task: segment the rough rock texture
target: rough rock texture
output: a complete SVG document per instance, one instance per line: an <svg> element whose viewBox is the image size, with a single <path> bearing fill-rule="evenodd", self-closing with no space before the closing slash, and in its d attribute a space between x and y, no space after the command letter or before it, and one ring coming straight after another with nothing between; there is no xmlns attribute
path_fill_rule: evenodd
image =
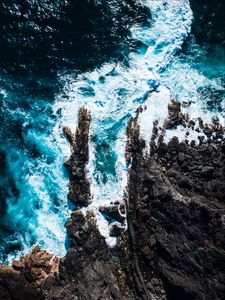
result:
<svg viewBox="0 0 225 300"><path fill-rule="evenodd" d="M48 278L45 284L44 293L44 299L52 300L61 299L122 299L117 278L118 276L115 265L113 261L109 250L104 238L100 234L95 223L95 217L89 211L86 217L79 211L77 211L72 214L70 221L66 225L69 236L71 240L72 247L68 252L65 258L61 259L60 266L59 278Z"/></svg>
<svg viewBox="0 0 225 300"><path fill-rule="evenodd" d="M52 299L69 299L124 299L120 291L119 282L119 276L110 251L103 237L101 235L96 225L95 215L91 212L87 211L86 216L79 210L72 213L71 217L66 224L68 235L70 241L69 250L65 257L60 260L36 247L31 254L21 258L19 261L14 261L12 267L0 267L0 299L13 300L38 299ZM69 199L77 205L86 206L90 200L90 191L88 179L86 177L85 169L89 156L88 141L89 137L90 115L86 109L81 108L79 112L79 117L77 129L74 136L68 128L64 128L64 132L71 145L71 158L64 164L67 166L70 176L70 188Z"/></svg>
<svg viewBox="0 0 225 300"><path fill-rule="evenodd" d="M113 220L118 221L116 222L124 223L126 216L125 206L123 202L122 203L118 202L119 203L114 202L116 203L111 203L111 206L100 206L99 209L100 212Z"/></svg>
<svg viewBox="0 0 225 300"><path fill-rule="evenodd" d="M225 244L224 240L225 228L224 222L225 208L225 149L223 140L217 142L210 139L198 146L193 143L181 142L175 137L167 144L163 142L163 134L160 135L160 130L155 125L152 136L159 137L159 142L155 143L150 157L143 157L142 150L144 144L139 135L139 127L136 118L129 123L128 132L127 158L132 162L129 174L129 193L128 225L133 262L137 264L139 271L137 282L144 290L148 289L156 299L169 299L173 300L184 299L223 299L225 294ZM172 115L172 122L176 121ZM168 126L168 119L164 125ZM174 103L176 109L179 105Z"/></svg>
<svg viewBox="0 0 225 300"><path fill-rule="evenodd" d="M59 275L49 278L46 282L44 290L44 299L104 299L122 299L122 295L120 291L117 270L110 251L104 239L100 234L96 224L95 215L91 211L87 211L85 216L80 210L73 212L66 226L70 242L70 249L65 257L60 262ZM78 124L75 135L72 134L69 128L64 128L64 133L71 145L71 158L64 164L68 169L70 176L70 191L67 198L75 204L83 207L88 206L90 199L90 185L86 173L86 168L89 158L89 133L91 118L90 113L84 108L80 108L78 116ZM116 205L112 213L115 218L120 216ZM119 217L123 220L125 218Z"/></svg>
<svg viewBox="0 0 225 300"><path fill-rule="evenodd" d="M68 235L70 242L70 249L65 257L60 260L59 271L59 275L50 277L46 281L43 292L44 299L48 300L75 299L123 299L119 286L118 273L110 251L105 240L101 235L96 225L95 214L88 209L84 215L80 210L73 212L70 219L66 225ZM86 173L86 165L89 159L89 131L91 119L90 114L85 108L81 108L79 112L77 129L75 135L72 134L69 128L64 128L64 133L71 145L71 157L65 164L68 169L70 176L70 191L68 197L74 204L83 207L88 206L90 199L90 185ZM113 211L117 217L118 212Z"/></svg>
<svg viewBox="0 0 225 300"><path fill-rule="evenodd" d="M204 124L201 119L191 120L188 115L183 114L179 103L172 101L168 108L169 113L162 129L154 122L149 155L144 151L145 141L141 139L138 120L143 108L138 109L136 117L130 120L127 130L126 158L129 168L127 192L128 196L124 204L120 204L120 213L127 213L128 233L116 227L111 228L112 234L118 237L117 247L109 249L96 224L94 212L85 209L73 212L66 226L70 243L70 248L65 257L59 260L36 247L31 254L13 262L13 267L0 267L0 299L13 300L35 299L56 300L136 299L151 300L223 300L225 293L225 167L225 152L224 129L216 119L211 124ZM79 121L75 136L67 127L64 132L71 144L72 155L66 165L71 176L70 183L70 197L73 202L83 207L89 203L90 197L89 183L86 177L85 168L88 161L88 141L90 122L90 113L82 107L79 112ZM187 130L194 130L205 134L205 139L201 138L198 145L192 141L181 142L175 137L168 143L164 142L165 131L183 125ZM116 204L110 208L100 207L101 212L122 222Z"/></svg>
<svg viewBox="0 0 225 300"><path fill-rule="evenodd" d="M69 172L70 178L70 182L68 198L71 201L76 205L87 206L89 202L90 198L90 185L88 180L86 177L86 166L89 160L89 132L91 117L89 112L84 108L79 109L79 116L78 124L75 135L73 135L69 128L65 127L64 129L64 133L71 145L71 156L65 164Z"/></svg>
<svg viewBox="0 0 225 300"><path fill-rule="evenodd" d="M26 255L22 257L18 260L14 260L11 266L0 266L0 299L3 300L37 300L42 299L42 295L41 290L45 281L48 276L53 275L58 272L59 259L55 255L49 254L38 246L33 248L31 253Z"/></svg>

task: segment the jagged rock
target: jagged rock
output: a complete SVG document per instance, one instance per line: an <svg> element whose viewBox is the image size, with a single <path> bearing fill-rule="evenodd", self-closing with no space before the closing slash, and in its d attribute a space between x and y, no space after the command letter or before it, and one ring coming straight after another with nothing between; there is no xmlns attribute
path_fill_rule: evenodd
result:
<svg viewBox="0 0 225 300"><path fill-rule="evenodd" d="M184 124L185 117L181 112L181 103L176 101L172 100L170 104L168 106L168 117L165 121L164 123L164 127L165 129L169 129L173 128L178 125L183 123Z"/></svg>
<svg viewBox="0 0 225 300"><path fill-rule="evenodd" d="M18 260L14 260L11 266L0 266L0 299L19 300L25 300L42 299L42 294L41 290L43 286L46 279L50 276L57 276L58 270L59 260L54 254L50 254L43 250L38 246L33 248L30 254L23 256Z"/></svg>
<svg viewBox="0 0 225 300"><path fill-rule="evenodd" d="M183 163L185 159L185 156L183 152L179 152L178 155L178 161L181 163Z"/></svg>
<svg viewBox="0 0 225 300"><path fill-rule="evenodd" d="M77 205L87 206L89 204L90 196L90 185L88 180L86 176L86 166L89 160L89 146L88 142L89 138L89 131L91 119L90 113L84 108L79 109L78 124L75 135L73 135L70 129L66 127L64 129L64 133L71 145L71 149L72 153L69 159L65 164L69 172L70 176L70 182L68 198L70 200Z"/></svg>
<svg viewBox="0 0 225 300"><path fill-rule="evenodd" d="M159 136L158 143L153 138L154 150L149 155L142 153L146 143L140 138L138 118L143 109L139 109L136 116L129 121L127 132L126 160L129 166L126 207L120 207L127 215L128 234L120 231L119 227L114 224L111 225L111 235L119 236L117 246L110 250L96 225L95 214L86 208L86 216L80 210L73 212L66 225L71 247L64 258L60 259L59 265L57 259L36 247L31 254L13 262L13 267L0 267L0 295L2 299L10 300L35 299L40 300L109 299L178 300L182 299L199 300L224 299L225 289L225 243L224 239L225 229L225 163L224 138L221 139L225 129L216 123L219 134L215 140L210 138L199 145L195 143L181 142L176 136L168 143L164 142L164 135L156 122L153 128L155 136ZM88 205L90 198L90 191L85 168L88 161L88 144L90 121L90 116L87 110L83 108L79 111L79 121L75 136L67 127L64 132L71 145L72 155L66 163L70 176L70 197L75 204ZM119 202L115 202L109 207L100 210L117 219ZM206 127L204 123L199 122L202 131ZM209 124L207 128L215 128L213 124ZM189 124L193 127L194 123L189 120Z"/></svg>
<svg viewBox="0 0 225 300"><path fill-rule="evenodd" d="M210 178L212 175L213 177L214 169L215 168L208 166L206 166L202 169L201 174L203 177Z"/></svg>
<svg viewBox="0 0 225 300"><path fill-rule="evenodd" d="M44 299L48 300L67 299L116 299L122 299L118 281L118 276L115 265L113 261L109 250L104 238L100 234L95 223L95 216L90 212L87 213L86 217L79 211L77 211L72 214L70 221L66 225L69 236L71 240L72 247L64 258L60 262L60 269L59 278L50 278L46 281L44 289Z"/></svg>
<svg viewBox="0 0 225 300"><path fill-rule="evenodd" d="M125 230L126 229L117 225L118 224L113 224L110 228L110 236L115 237L119 237Z"/></svg>
<svg viewBox="0 0 225 300"><path fill-rule="evenodd" d="M149 157L143 156L141 147L132 147L133 144L143 144L139 135L138 121L128 125L128 139L127 156L132 163L129 174L128 195L128 225L131 248L132 265L132 273L134 280L140 288L139 293L141 299L149 299L145 290L145 286L156 299L167 299L172 300L189 299L198 300L223 299L225 292L225 244L224 240L225 228L222 220L225 213L225 172L225 156L223 150L223 142L218 140L208 142L203 146L199 146L194 143L184 143L175 138L167 144L163 142L163 151L161 151L161 144L156 144L153 152ZM150 185L145 177L153 179ZM182 164L176 164L176 157ZM155 287L153 283L161 283ZM224 128L218 127L224 133ZM202 124L203 130L206 125ZM161 290L166 292L160 294ZM153 238L154 243L150 243ZM134 276L135 272L139 276Z"/></svg>
<svg viewBox="0 0 225 300"><path fill-rule="evenodd" d="M125 213L124 204L120 204L118 205L104 206L100 206L99 209L99 211L109 217L113 220L115 220L122 223L125 219Z"/></svg>

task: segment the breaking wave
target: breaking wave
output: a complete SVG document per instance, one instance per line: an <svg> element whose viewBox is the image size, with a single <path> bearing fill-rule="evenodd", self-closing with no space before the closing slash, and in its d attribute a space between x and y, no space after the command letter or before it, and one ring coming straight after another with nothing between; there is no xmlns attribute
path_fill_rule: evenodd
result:
<svg viewBox="0 0 225 300"><path fill-rule="evenodd" d="M1 152L5 153L4 162L10 175L5 177L0 183L3 191L8 182L13 182L13 188L5 192L7 200L2 216L5 229L1 232L0 260L6 262L26 251L35 243L39 243L47 250L61 256L66 252L66 234L64 225L69 213L66 196L68 189L68 177L62 163L70 156L70 148L62 133L62 126L68 126L75 131L78 109L85 105L91 112L92 117L90 137L90 160L87 172L91 182L92 203L90 207L96 210L100 230L110 244L114 244L115 240L110 238L107 223L98 210L99 206L122 200L127 178L127 167L125 161L126 126L129 119L140 105L148 105L149 108L141 120L141 133L145 139L149 141L152 122L156 119L163 121L167 114L167 106L172 97L180 102L192 102L187 111L193 115L200 115L210 120L216 113L223 122L225 86L224 80L225 67L220 64L221 58L218 53L218 66L216 70L202 48L198 46L193 36L191 38L192 11L188 0L149 0L142 3L149 9L149 19L146 24L136 25L131 28L132 43L138 45L134 50L127 54L126 63L108 63L93 71L80 74L64 74L58 75L64 90L47 103L42 99L29 103L29 108L25 98L23 105L18 104L13 108L9 105L17 95L2 90L1 95L4 105L4 114L8 114L7 122L15 126L22 126L23 146L13 137L0 147ZM212 99L214 93L218 94L217 101ZM187 43L184 50L184 41Z"/></svg>

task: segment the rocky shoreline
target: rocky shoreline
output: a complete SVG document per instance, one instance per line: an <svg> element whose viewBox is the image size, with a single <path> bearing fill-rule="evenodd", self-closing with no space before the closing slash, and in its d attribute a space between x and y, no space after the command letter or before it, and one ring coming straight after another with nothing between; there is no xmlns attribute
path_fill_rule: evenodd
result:
<svg viewBox="0 0 225 300"><path fill-rule="evenodd" d="M90 113L84 108L80 108L78 126L74 136L68 128L64 128L64 132L71 145L71 158L65 163L70 175L70 189L68 197L78 208L72 215L66 226L70 242L70 249L64 258L59 259L36 247L27 255L13 262L12 267L0 267L0 299L12 300L37 299L53 300L92 299L140 299L173 300L188 299L199 300L224 299L225 289L225 151L224 128L216 118L211 124L204 124L202 120L193 120L183 113L179 103L172 101L168 108L168 117L161 129L155 121L154 123L149 154L143 153L147 143L140 136L139 118L144 108L138 109L136 116L130 120L127 129L126 161L129 166L127 193L123 206L119 203L107 209L107 213L112 214L116 218L122 215L117 212L122 209L127 218L127 231L121 230L114 227L112 235L117 236L117 245L113 249L109 248L97 227L94 212L88 210L84 214L81 207L87 207L91 199L90 184L86 176L86 168L89 158L89 131L91 119ZM204 132L204 137L197 141L181 141L175 136L168 142L164 141L165 131L182 125L188 131ZM102 209L103 214L107 208Z"/></svg>
<svg viewBox="0 0 225 300"><path fill-rule="evenodd" d="M139 266L146 287L152 294L154 299L223 299L225 292L224 270L225 254L225 246L223 237L225 232L224 221L225 207L224 203L225 195L225 145L221 138L224 133L224 128L218 124L209 126L202 125L203 131L207 131L209 127L213 127L218 138L212 139L212 133L208 135L208 139L198 145L194 142L180 142L176 136L168 143L163 142L163 133L169 124L176 126L181 120L187 127L187 122L181 117L179 104L174 102L169 108L169 117L164 124L164 128L160 129L154 126L151 144L151 156L143 157L142 150L144 146L144 141L140 139L137 118L132 119L127 132L131 134L129 144L129 157L132 161L130 172L128 191L129 198L128 223L130 238ZM154 142L158 136L158 143Z"/></svg>

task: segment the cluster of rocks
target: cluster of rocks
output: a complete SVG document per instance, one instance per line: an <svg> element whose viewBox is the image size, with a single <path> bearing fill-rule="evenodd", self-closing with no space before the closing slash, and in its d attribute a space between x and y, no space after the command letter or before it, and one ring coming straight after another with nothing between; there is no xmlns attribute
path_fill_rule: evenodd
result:
<svg viewBox="0 0 225 300"><path fill-rule="evenodd" d="M126 210L125 203L123 200L111 202L109 206L101 206L99 207L99 211L109 220L110 224L109 226L110 230L110 236L113 237L119 237L121 234L126 228Z"/></svg>
<svg viewBox="0 0 225 300"><path fill-rule="evenodd" d="M127 199L123 204L115 202L111 207L100 207L101 212L122 223L127 215L127 232L113 228L119 240L115 248L110 249L96 226L95 213L87 209L86 214L81 210L74 211L66 224L70 244L70 248L64 258L58 259L36 247L31 254L14 262L13 267L0 267L0 298L9 300L36 299L54 300L91 299L109 299L178 300L182 299L199 300L223 300L225 292L225 202L225 158L224 129L217 121L207 127L216 129L219 134L216 139L210 136L199 144L187 141L180 141L175 137L167 143L164 140L165 131L180 125L188 127L193 122L182 114L179 103L173 102L169 105L169 114L163 128L159 128L156 121L154 124L151 143L151 152L147 156L144 150L146 143L140 136L139 117L143 108L138 109L136 116L130 120L127 130L126 158L129 165ZM74 136L68 128L64 128L64 132L71 145L72 155L66 163L70 176L70 188L69 199L80 207L87 206L90 200L90 186L86 174L86 168L89 157L88 141L91 118L87 109L80 108L78 126ZM203 131L207 126L201 122Z"/></svg>
<svg viewBox="0 0 225 300"><path fill-rule="evenodd" d="M184 123L185 127L187 123L180 112L180 104L173 102L169 107L169 115L165 123L165 128L159 128L156 121L153 130L151 145L151 153L147 158L142 152L145 143L140 137L140 130L137 120L140 110L128 126L128 157L132 164L129 174L128 195L128 226L133 259L137 263L140 272L139 281L145 294L143 298L148 299L146 288L155 299L223 299L225 292L225 274L224 270L225 254L225 245L223 236L225 232L224 220L225 208L225 156L224 137L222 140L223 127L217 123L210 126L212 128L217 128L219 132L218 140L209 138L199 145L189 141L180 142L176 136L168 143L164 142L163 138L166 128ZM203 123L202 130L206 129Z"/></svg>
<svg viewBox="0 0 225 300"><path fill-rule="evenodd" d="M89 160L89 133L91 117L89 112L84 108L79 109L78 124L75 136L68 127L64 127L64 133L71 146L71 150L72 154L68 161L65 162L65 165L69 172L70 177L70 181L68 199L76 205L81 206L88 206L90 198L90 184L86 176L86 166Z"/></svg>
<svg viewBox="0 0 225 300"><path fill-rule="evenodd" d="M43 291L43 299L50 300L59 300L90 299L123 299L119 286L117 270L109 249L104 239L99 232L96 225L95 215L90 212L89 211L85 217L80 211L76 211L72 215L66 226L71 242L71 247L66 256L60 260L59 271L59 275L47 278Z"/></svg>
<svg viewBox="0 0 225 300"><path fill-rule="evenodd" d="M196 119L191 118L187 112L186 114L182 112L182 103L172 100L168 107L168 116L163 125L164 131L161 130L161 136L165 130L168 129L176 129L179 125L186 128L186 137L187 141L190 131L194 131L199 134L199 133L203 133L198 138L198 143L208 142L208 144L211 140L216 143L222 141L224 136L224 127L221 125L218 117L214 117L211 123L206 123L199 117ZM156 139L158 132L157 123L155 122L154 131L152 136L152 140ZM183 103L184 108L192 104L189 103Z"/></svg>
<svg viewBox="0 0 225 300"><path fill-rule="evenodd" d="M21 257L19 260L15 260L12 262L12 266L0 266L0 299L3 300L25 300L23 299L32 300L42 300L42 289L44 284L46 280L49 276L54 276L58 273L59 259L54 255L50 254L43 250L39 246L35 246L31 252L31 253Z"/></svg>
<svg viewBox="0 0 225 300"><path fill-rule="evenodd" d="M168 105L168 117L165 121L164 123L164 127L165 129L169 129L174 128L179 125L183 125L186 126L187 118L181 111L181 103L173 100L172 99L171 104Z"/></svg>

